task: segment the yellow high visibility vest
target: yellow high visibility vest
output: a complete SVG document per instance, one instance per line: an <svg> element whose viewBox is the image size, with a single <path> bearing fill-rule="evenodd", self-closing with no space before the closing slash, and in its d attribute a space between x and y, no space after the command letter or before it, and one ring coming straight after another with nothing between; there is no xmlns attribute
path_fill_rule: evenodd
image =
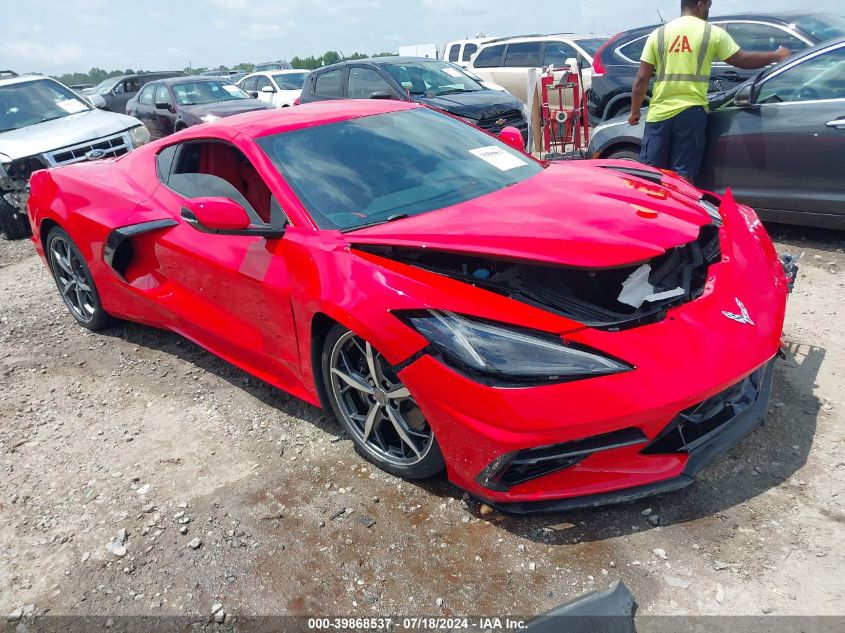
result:
<svg viewBox="0 0 845 633"><path fill-rule="evenodd" d="M724 60L736 53L740 48L725 30L693 16L683 16L656 29L648 38L641 59L655 67L655 82L647 116L647 122L657 122L668 119L693 106L707 106L707 94L710 80L711 66L714 59Z"/></svg>

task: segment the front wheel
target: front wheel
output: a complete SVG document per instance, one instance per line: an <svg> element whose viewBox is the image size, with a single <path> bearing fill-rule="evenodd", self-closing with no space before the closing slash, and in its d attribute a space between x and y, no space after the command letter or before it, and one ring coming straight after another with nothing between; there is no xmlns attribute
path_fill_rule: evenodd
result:
<svg viewBox="0 0 845 633"><path fill-rule="evenodd" d="M410 479L424 479L440 473L445 467L444 459L431 427L410 392L402 383L391 366L367 341L340 325L335 325L326 337L321 354L323 379L333 411L354 443L357 451L380 468L392 474Z"/></svg>
<svg viewBox="0 0 845 633"><path fill-rule="evenodd" d="M98 292L88 267L80 251L65 231L57 227L51 230L47 239L47 253L49 264L61 296L66 306L76 321L82 326L92 330L102 329L111 323L112 317L103 309Z"/></svg>

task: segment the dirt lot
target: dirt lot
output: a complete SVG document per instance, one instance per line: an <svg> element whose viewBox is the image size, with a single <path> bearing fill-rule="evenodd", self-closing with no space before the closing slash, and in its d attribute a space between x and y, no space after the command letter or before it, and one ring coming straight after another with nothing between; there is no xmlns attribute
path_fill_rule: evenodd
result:
<svg viewBox="0 0 845 633"><path fill-rule="evenodd" d="M535 614L622 578L636 595L642 614L845 614L845 451L845 315L845 234L774 227L781 251L806 251L801 277L790 305L786 334L791 353L778 367L768 424L703 473L697 485L685 491L619 507L524 519L485 515L444 480L414 485L379 472L357 456L328 415L271 388L174 335L127 323L96 335L74 325L30 242L0 242L0 616L32 603L39 614L210 614L214 602L233 615L298 614L378 615ZM125 545L114 541L126 529Z"/></svg>

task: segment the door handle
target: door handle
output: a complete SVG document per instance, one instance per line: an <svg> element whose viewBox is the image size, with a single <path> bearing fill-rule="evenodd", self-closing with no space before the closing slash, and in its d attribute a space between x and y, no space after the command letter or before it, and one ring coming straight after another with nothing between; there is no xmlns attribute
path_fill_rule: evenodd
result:
<svg viewBox="0 0 845 633"><path fill-rule="evenodd" d="M831 128L845 130L845 117L826 122L826 126Z"/></svg>
<svg viewBox="0 0 845 633"><path fill-rule="evenodd" d="M735 71L726 71L722 74L722 78L727 80L730 81L738 81L739 79L739 74Z"/></svg>

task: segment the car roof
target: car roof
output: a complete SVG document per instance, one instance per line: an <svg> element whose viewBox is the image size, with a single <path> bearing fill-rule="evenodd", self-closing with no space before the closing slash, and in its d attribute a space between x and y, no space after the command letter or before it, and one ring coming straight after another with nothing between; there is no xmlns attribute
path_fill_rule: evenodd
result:
<svg viewBox="0 0 845 633"><path fill-rule="evenodd" d="M158 85L162 84L167 85L171 85L183 83L212 82L222 81L227 82L230 80L225 76L214 76L190 75L188 76L180 76L163 78L149 82L145 85L153 84Z"/></svg>
<svg viewBox="0 0 845 633"><path fill-rule="evenodd" d="M249 73L241 79L245 79L254 76L272 76L280 74L308 73L312 72L307 69L275 69L277 70L257 71Z"/></svg>
<svg viewBox="0 0 845 633"><path fill-rule="evenodd" d="M559 39L570 41L574 41L590 39L602 39L610 36L595 34L554 33L542 35L533 35L515 36L499 38L484 43L483 46L489 46L495 44L499 44L515 42L529 42Z"/></svg>
<svg viewBox="0 0 845 633"><path fill-rule="evenodd" d="M340 68L352 65L359 64L378 66L397 63L402 64L425 62L437 62L445 64L449 64L449 62L434 58L410 56L387 56L385 57L369 58L353 60L347 60L319 68L310 72L318 73L329 69Z"/></svg>
<svg viewBox="0 0 845 633"><path fill-rule="evenodd" d="M414 109L425 107L418 104L388 100L329 100L299 105L294 107L257 111L224 118L204 125L200 133L206 136L215 129L224 128L228 131L234 130L254 139L274 134L317 126L362 117Z"/></svg>
<svg viewBox="0 0 845 633"><path fill-rule="evenodd" d="M774 13L745 13L722 15L711 15L708 19L709 22L717 22L727 20L741 21L742 20L767 22L777 24L784 26L790 26L793 19L800 17L806 17L814 15L830 15L824 12L778 12ZM662 24L650 24L652 25L638 27L622 31L618 34L620 37L628 37L645 33L650 32L662 26Z"/></svg>
<svg viewBox="0 0 845 633"><path fill-rule="evenodd" d="M52 81L57 81L49 77L43 75L29 74L0 78L0 86L16 84L46 79Z"/></svg>

